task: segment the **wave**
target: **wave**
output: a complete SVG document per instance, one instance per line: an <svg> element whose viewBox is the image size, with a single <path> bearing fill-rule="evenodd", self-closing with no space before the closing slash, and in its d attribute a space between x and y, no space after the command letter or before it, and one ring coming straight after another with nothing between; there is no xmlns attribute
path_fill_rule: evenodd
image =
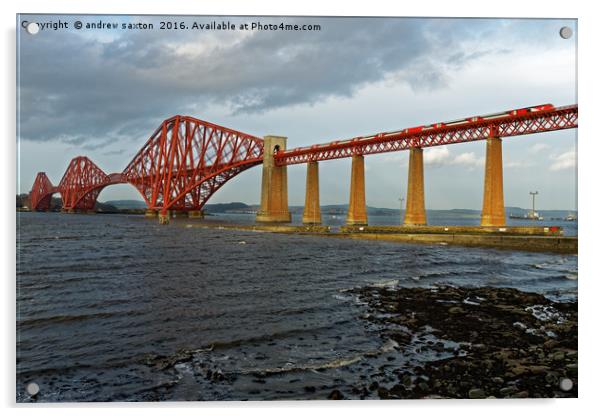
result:
<svg viewBox="0 0 602 416"><path fill-rule="evenodd" d="M383 280L372 283L367 286L369 287L377 288L392 287L397 286L399 282L399 279L392 279L388 280Z"/></svg>
<svg viewBox="0 0 602 416"><path fill-rule="evenodd" d="M367 358L374 357L392 350L399 347L399 344L393 340L388 339L380 348L351 356L338 358L324 363L316 364L305 364L280 367L262 368L249 369L240 371L241 374L252 374L257 373L267 375L271 375L294 372L315 371L326 369L338 368L348 366Z"/></svg>
<svg viewBox="0 0 602 416"><path fill-rule="evenodd" d="M288 337L310 333L322 330L326 330L339 327L343 324L354 321L354 319L350 318L331 322L325 325L310 327L312 328L298 328L250 337L236 339L228 341L218 341L207 344L197 349L182 351L181 354L193 354L199 352L204 352L208 350L216 350L227 349L240 346L249 343L255 343L267 341L269 342L274 340L283 339Z"/></svg>
<svg viewBox="0 0 602 416"><path fill-rule="evenodd" d="M557 274L545 276L529 278L526 279L516 280L516 282L521 284L528 283L526 284L533 283L546 283L563 281L570 280L577 280L577 272L569 272L566 274Z"/></svg>
<svg viewBox="0 0 602 416"><path fill-rule="evenodd" d="M455 272L449 271L445 271L443 272L429 272L421 274L416 275L411 277L412 280L417 281L424 279L435 278L447 277L458 274Z"/></svg>
<svg viewBox="0 0 602 416"><path fill-rule="evenodd" d="M122 312L113 313L105 312L99 312L99 313L76 315L58 315L46 317L38 318L17 320L16 324L18 328L34 326L73 322L89 320L89 319L106 318L116 315ZM128 314L132 314L132 311L126 311L122 313Z"/></svg>

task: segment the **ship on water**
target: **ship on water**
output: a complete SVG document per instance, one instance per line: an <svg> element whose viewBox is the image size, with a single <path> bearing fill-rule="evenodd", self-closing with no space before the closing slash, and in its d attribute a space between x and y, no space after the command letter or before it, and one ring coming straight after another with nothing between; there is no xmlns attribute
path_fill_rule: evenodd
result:
<svg viewBox="0 0 602 416"><path fill-rule="evenodd" d="M519 215L511 213L508 218L515 219L526 220L543 221L544 217L539 215L539 213L534 211L531 211L526 214L522 215Z"/></svg>

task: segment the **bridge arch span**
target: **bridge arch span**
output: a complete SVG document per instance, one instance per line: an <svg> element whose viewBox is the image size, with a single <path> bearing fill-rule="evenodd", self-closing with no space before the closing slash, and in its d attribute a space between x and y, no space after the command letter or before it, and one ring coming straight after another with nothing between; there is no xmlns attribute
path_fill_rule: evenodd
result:
<svg viewBox="0 0 602 416"><path fill-rule="evenodd" d="M30 203L30 209L33 211L48 211L50 208L52 196L55 193L59 192L58 188L53 185L45 172L38 172L29 195Z"/></svg>
<svg viewBox="0 0 602 416"><path fill-rule="evenodd" d="M263 159L263 139L188 116L177 115L164 121L123 171L122 178L133 185L139 190L150 209L161 210L164 214L168 209L184 211L200 210L211 196L226 182L246 169L262 163Z"/></svg>

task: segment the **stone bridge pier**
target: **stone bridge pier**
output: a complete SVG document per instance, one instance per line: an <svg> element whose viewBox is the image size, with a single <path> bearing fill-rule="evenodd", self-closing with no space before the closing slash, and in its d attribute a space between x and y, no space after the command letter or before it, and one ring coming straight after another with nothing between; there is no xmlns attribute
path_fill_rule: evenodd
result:
<svg viewBox="0 0 602 416"><path fill-rule="evenodd" d="M423 152L423 148L411 148L409 157L408 180L406 206L404 225L409 226L427 225L424 192L424 179Z"/></svg>
<svg viewBox="0 0 602 416"><path fill-rule="evenodd" d="M288 208L287 166L276 166L274 162L274 152L286 149L286 137L269 135L264 137L263 164L261 197L261 204L256 216L256 222L273 223L286 223L291 222L291 215Z"/></svg>
<svg viewBox="0 0 602 416"><path fill-rule="evenodd" d="M486 141L486 156L485 167L484 188L483 205L481 219L481 226L506 226L506 220L504 204L503 183L502 146L502 142L501 138L490 136Z"/></svg>

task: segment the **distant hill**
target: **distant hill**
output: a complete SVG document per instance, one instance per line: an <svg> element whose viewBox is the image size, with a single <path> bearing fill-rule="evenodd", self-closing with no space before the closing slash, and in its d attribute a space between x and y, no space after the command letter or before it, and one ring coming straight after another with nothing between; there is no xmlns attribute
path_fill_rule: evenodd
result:
<svg viewBox="0 0 602 416"><path fill-rule="evenodd" d="M251 206L241 202L233 202L229 203L206 204L203 208L205 212L212 213L237 212L251 211L256 209L256 206ZM106 204L111 205L121 210L147 209L145 201L135 200L110 200L103 203Z"/></svg>
<svg viewBox="0 0 602 416"><path fill-rule="evenodd" d="M240 202L231 202L229 203L222 203L208 204L203 207L204 211L208 213L252 213L258 211L259 205L250 205ZM110 200L112 201L97 202L96 209L105 212L116 212L122 210L142 210L146 209L146 202L139 200ZM443 216L448 215L456 217L477 217L481 215L481 210L466 209L432 210L427 208L427 213L436 213ZM346 215L348 208L348 204L334 204L330 205L321 205L321 210L323 214L330 215ZM536 211L545 218L561 218L565 217L569 214L578 214L573 210L538 210ZM367 211L369 215L384 215L399 216L399 209L381 208L368 206ZM506 215L512 215L523 216L531 211L530 209L517 207L505 207ZM17 195L17 208L29 205L28 194ZM60 197L52 197L51 210L58 211L62 206ZM292 214L302 214L304 206L289 206L289 209Z"/></svg>
<svg viewBox="0 0 602 416"><path fill-rule="evenodd" d="M119 209L146 209L146 204L144 201L136 200L113 200L109 201L105 201L104 204L112 205L113 206Z"/></svg>
<svg viewBox="0 0 602 416"><path fill-rule="evenodd" d="M230 203L226 203L206 204L203 208L205 212L210 213L240 212L248 212L256 210L256 207L248 205L244 203L240 202L232 202Z"/></svg>

